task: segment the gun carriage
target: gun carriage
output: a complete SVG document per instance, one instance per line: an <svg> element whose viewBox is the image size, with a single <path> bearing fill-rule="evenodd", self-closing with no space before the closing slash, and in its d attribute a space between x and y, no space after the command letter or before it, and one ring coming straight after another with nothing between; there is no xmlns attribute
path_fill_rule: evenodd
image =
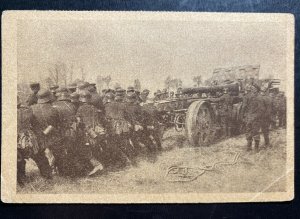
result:
<svg viewBox="0 0 300 219"><path fill-rule="evenodd" d="M233 82L229 84L206 86L194 88L186 88L181 90L181 94L176 98L169 100L156 101L156 106L163 115L163 122L166 127L174 127L176 131L180 132L185 131L185 134L191 145L196 146L206 146L221 138L221 127L218 109L218 104L211 100L221 95L225 89L226 89L229 94L233 96L239 97L240 93L244 92L245 86L248 82L244 80L236 80L239 82ZM233 126L232 133L237 134L242 133L242 127L243 123L241 114L242 100L232 105L234 106L229 114ZM254 81L263 89L269 89L280 84L280 81L276 79L267 79L263 80Z"/></svg>

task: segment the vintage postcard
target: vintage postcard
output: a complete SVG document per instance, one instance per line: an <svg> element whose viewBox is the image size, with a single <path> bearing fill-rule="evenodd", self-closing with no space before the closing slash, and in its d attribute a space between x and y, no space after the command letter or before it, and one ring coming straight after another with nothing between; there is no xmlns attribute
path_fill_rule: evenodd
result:
<svg viewBox="0 0 300 219"><path fill-rule="evenodd" d="M5 11L2 15L2 131L1 168L1 198L3 202L14 203L200 203L288 201L294 199L294 16L289 14L205 13L179 12L127 12Z"/></svg>

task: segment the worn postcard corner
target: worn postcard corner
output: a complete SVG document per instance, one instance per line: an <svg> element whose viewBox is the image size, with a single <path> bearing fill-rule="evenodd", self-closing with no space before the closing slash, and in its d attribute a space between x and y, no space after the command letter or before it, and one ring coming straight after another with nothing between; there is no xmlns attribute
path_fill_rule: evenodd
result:
<svg viewBox="0 0 300 219"><path fill-rule="evenodd" d="M129 12L5 11L2 15L2 128L1 178L1 200L6 203L202 203L291 201L294 197L294 60L295 18L290 14L167 12Z"/></svg>

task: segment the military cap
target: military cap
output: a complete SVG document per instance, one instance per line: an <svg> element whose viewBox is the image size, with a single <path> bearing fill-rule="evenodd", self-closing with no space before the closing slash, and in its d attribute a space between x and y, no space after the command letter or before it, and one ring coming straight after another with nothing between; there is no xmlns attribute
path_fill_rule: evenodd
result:
<svg viewBox="0 0 300 219"><path fill-rule="evenodd" d="M96 83L90 83L91 86L96 86Z"/></svg>
<svg viewBox="0 0 300 219"><path fill-rule="evenodd" d="M126 91L127 90L120 88L122 87L118 87L115 89L116 93L122 93Z"/></svg>
<svg viewBox="0 0 300 219"><path fill-rule="evenodd" d="M113 93L110 92L106 94L105 97L106 102L112 102L114 100L115 96Z"/></svg>
<svg viewBox="0 0 300 219"><path fill-rule="evenodd" d="M77 88L77 84L75 82L73 83L72 83L68 85L68 89L76 89Z"/></svg>
<svg viewBox="0 0 300 219"><path fill-rule="evenodd" d="M81 82L77 84L77 86L79 89L83 89L87 88L90 84L87 82Z"/></svg>
<svg viewBox="0 0 300 219"><path fill-rule="evenodd" d="M59 87L58 85L52 85L51 87L50 85L50 90L53 91L57 90Z"/></svg>
<svg viewBox="0 0 300 219"><path fill-rule="evenodd" d="M30 84L30 88L39 87L40 87L40 84L37 82L33 82L31 83Z"/></svg>
<svg viewBox="0 0 300 219"><path fill-rule="evenodd" d="M91 97L91 93L88 91L83 91L78 95L80 95L79 100L81 102L85 103L90 101Z"/></svg>
<svg viewBox="0 0 300 219"><path fill-rule="evenodd" d="M163 93L167 93L167 89L163 89L162 92Z"/></svg>
<svg viewBox="0 0 300 219"><path fill-rule="evenodd" d="M90 84L87 89L89 92L95 92L96 91L96 87L94 85Z"/></svg>
<svg viewBox="0 0 300 219"><path fill-rule="evenodd" d="M138 96L140 93L140 91L139 90L135 90L135 92Z"/></svg>
<svg viewBox="0 0 300 219"><path fill-rule="evenodd" d="M48 90L40 90L38 93L38 103L46 103L52 100L52 95L50 91Z"/></svg>
<svg viewBox="0 0 300 219"><path fill-rule="evenodd" d="M128 102L135 102L137 98L137 95L134 93L131 93L127 94L126 98Z"/></svg>
<svg viewBox="0 0 300 219"><path fill-rule="evenodd" d="M61 93L58 93L60 94L56 96L58 96L57 100L61 101L62 100L70 100L70 95L67 93L63 93L65 92Z"/></svg>
<svg viewBox="0 0 300 219"><path fill-rule="evenodd" d="M105 94L109 93L113 93L116 92L112 89L106 89Z"/></svg>
<svg viewBox="0 0 300 219"><path fill-rule="evenodd" d="M57 93L68 93L68 89L65 87L61 87L57 89L56 92Z"/></svg>
<svg viewBox="0 0 300 219"><path fill-rule="evenodd" d="M150 92L148 89L144 89L142 92L142 93L147 94L151 93Z"/></svg>
<svg viewBox="0 0 300 219"><path fill-rule="evenodd" d="M134 87L130 86L127 88L127 92L130 91L135 91Z"/></svg>
<svg viewBox="0 0 300 219"><path fill-rule="evenodd" d="M79 93L75 92L73 92L70 96L71 103L72 102L77 102L75 103L79 102Z"/></svg>

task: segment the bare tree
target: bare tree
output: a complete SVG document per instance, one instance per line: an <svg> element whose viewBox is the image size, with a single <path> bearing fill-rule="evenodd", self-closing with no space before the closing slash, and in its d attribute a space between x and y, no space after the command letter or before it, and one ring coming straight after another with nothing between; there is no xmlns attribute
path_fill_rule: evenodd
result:
<svg viewBox="0 0 300 219"><path fill-rule="evenodd" d="M57 85L61 84L62 82L65 86L67 83L67 71L66 64L64 63L59 62L57 63L56 63L52 66L48 68L49 73L49 77L54 84Z"/></svg>
<svg viewBox="0 0 300 219"><path fill-rule="evenodd" d="M106 85L107 88L109 88L109 85L111 81L111 76L110 75L108 76L102 78L102 79Z"/></svg>
<svg viewBox="0 0 300 219"><path fill-rule="evenodd" d="M200 76L197 76L193 77L193 82L195 82L196 86L199 87L202 83L202 76L198 75Z"/></svg>
<svg viewBox="0 0 300 219"><path fill-rule="evenodd" d="M134 82L134 89L137 90L141 90L141 84L139 80L140 79L135 79Z"/></svg>

